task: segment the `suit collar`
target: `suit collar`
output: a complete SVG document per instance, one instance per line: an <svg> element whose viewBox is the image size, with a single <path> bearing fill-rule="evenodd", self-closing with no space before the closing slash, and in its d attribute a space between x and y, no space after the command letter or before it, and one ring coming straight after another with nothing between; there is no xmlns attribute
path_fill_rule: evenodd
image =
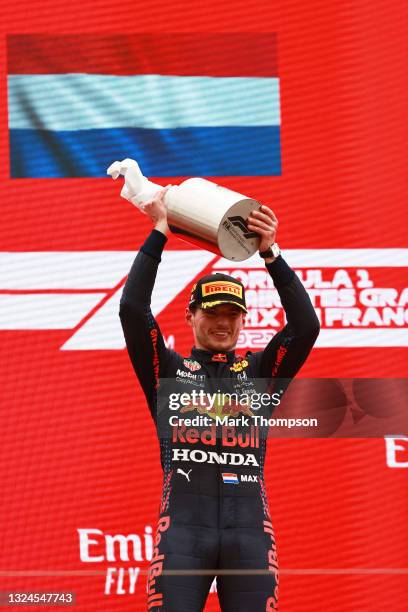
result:
<svg viewBox="0 0 408 612"><path fill-rule="evenodd" d="M233 363L235 356L235 351L222 352L210 351L200 349L193 347L191 352L191 356L196 359L200 362L207 363Z"/></svg>

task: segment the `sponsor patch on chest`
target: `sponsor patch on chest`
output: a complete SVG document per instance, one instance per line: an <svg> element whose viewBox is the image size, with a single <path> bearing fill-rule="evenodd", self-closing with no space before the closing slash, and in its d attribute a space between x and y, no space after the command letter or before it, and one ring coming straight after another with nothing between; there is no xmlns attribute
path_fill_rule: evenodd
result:
<svg viewBox="0 0 408 612"><path fill-rule="evenodd" d="M201 369L201 365L196 361L191 359L184 359L183 361L183 365L191 371L193 372L198 370Z"/></svg>
<svg viewBox="0 0 408 612"><path fill-rule="evenodd" d="M239 360L235 362L231 367L230 365L230 371L235 372L241 372L250 365L248 360L244 358L240 358Z"/></svg>

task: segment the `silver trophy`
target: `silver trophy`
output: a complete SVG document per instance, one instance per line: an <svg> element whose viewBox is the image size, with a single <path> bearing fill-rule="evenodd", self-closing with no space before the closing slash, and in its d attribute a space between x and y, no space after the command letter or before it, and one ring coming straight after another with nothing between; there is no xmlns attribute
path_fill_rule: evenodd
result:
<svg viewBox="0 0 408 612"><path fill-rule="evenodd" d="M247 219L252 210L260 210L259 202L239 193L202 178L190 178L177 186L173 186L166 192L165 201L168 211L168 223L171 231L181 239L233 261L243 261L252 256L259 248L260 239L257 233L249 231L247 227ZM143 204L152 198L163 187L148 180L142 173L136 161L129 159L116 161L107 170L107 174L116 179L120 175L124 176L125 182L120 195L143 210Z"/></svg>

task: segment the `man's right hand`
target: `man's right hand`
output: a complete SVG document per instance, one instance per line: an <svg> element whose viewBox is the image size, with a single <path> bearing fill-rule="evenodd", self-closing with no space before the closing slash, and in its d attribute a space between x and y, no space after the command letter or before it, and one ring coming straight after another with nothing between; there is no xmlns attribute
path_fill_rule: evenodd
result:
<svg viewBox="0 0 408 612"><path fill-rule="evenodd" d="M167 206L165 202L165 196L171 185L169 185L157 192L151 200L145 203L142 207L144 212L147 214L154 224L154 228L167 236L169 229L167 221Z"/></svg>

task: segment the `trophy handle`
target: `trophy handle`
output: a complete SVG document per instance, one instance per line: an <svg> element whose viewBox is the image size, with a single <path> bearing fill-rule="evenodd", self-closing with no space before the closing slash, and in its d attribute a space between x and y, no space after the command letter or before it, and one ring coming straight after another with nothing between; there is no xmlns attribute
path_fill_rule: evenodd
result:
<svg viewBox="0 0 408 612"><path fill-rule="evenodd" d="M107 169L107 173L115 180L122 174L126 180L121 192L122 197L130 201L142 210L142 205L153 197L157 191L163 189L163 187L148 180L142 173L139 166L136 161L129 158L120 161L113 162Z"/></svg>

